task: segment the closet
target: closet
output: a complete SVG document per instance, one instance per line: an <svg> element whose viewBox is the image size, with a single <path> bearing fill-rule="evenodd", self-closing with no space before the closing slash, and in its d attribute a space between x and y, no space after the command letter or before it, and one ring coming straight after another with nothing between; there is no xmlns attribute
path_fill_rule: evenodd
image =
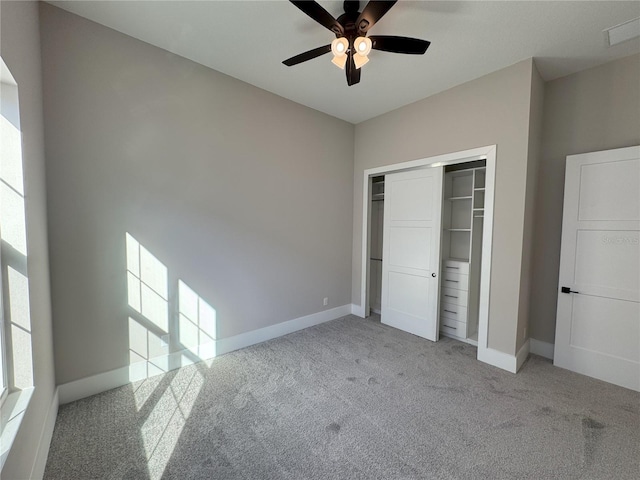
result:
<svg viewBox="0 0 640 480"><path fill-rule="evenodd" d="M370 287L369 294L371 311L380 315L381 310L382 272L382 253L383 229L384 207L384 176L379 176L372 179L372 188L370 212L370 246L369 273L370 277L369 282Z"/></svg>
<svg viewBox="0 0 640 480"><path fill-rule="evenodd" d="M440 290L439 326L441 334L472 343L477 345L481 257L484 208L485 178L486 168L484 160L470 163L457 164L445 168L443 191L442 242L441 254L442 258Z"/></svg>
<svg viewBox="0 0 640 480"><path fill-rule="evenodd" d="M479 306L486 166L485 159L445 166L438 169L424 169L371 177L369 235L369 306L373 312L382 314L382 322L432 340L437 339L437 333L476 345L478 337ZM428 334L421 326L422 318L434 325ZM417 207L423 200L433 207L421 210ZM388 218L385 218L385 182L386 187ZM385 258L390 252L396 258ZM382 278L385 271L388 278Z"/></svg>

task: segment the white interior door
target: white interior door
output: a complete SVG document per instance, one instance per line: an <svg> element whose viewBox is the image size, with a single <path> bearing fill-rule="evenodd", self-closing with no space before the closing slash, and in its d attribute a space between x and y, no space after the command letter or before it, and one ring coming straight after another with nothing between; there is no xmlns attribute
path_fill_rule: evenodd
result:
<svg viewBox="0 0 640 480"><path fill-rule="evenodd" d="M440 262L441 218L443 167L437 167L399 173L385 175L385 209L383 235L382 295L381 322L433 341L438 340L438 293Z"/></svg>
<svg viewBox="0 0 640 480"><path fill-rule="evenodd" d="M635 390L640 390L640 185L640 146L572 156L567 157L558 302L554 359L555 365Z"/></svg>

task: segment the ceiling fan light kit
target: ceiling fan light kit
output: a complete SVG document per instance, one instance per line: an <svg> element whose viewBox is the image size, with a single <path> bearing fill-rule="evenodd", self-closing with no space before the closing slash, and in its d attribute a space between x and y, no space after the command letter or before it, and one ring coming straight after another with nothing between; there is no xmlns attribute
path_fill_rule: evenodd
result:
<svg viewBox="0 0 640 480"><path fill-rule="evenodd" d="M351 86L360 82L361 67L370 61L368 56L372 49L396 53L420 55L425 53L431 42L408 37L390 36L375 36L367 37L368 30L387 13L398 0L384 1L369 1L361 13L359 10L359 1L344 1L344 7L345 13L336 19L315 1L306 1L290 0L290 2L314 20L332 32L336 37L331 43L300 54L283 61L286 66L293 66L331 52L333 53L332 63L342 69L346 69L347 84Z"/></svg>
<svg viewBox="0 0 640 480"><path fill-rule="evenodd" d="M365 55L362 55L358 53L354 53L354 59L355 69L359 69L367 63L369 62L369 58Z"/></svg>
<svg viewBox="0 0 640 480"><path fill-rule="evenodd" d="M344 70L347 59L347 55L349 44L347 38L341 37L333 40L331 44L331 50L334 56L332 62L337 66Z"/></svg>
<svg viewBox="0 0 640 480"><path fill-rule="evenodd" d="M366 57L370 52L372 48L372 43L370 39L366 37L358 37L354 43L357 53Z"/></svg>

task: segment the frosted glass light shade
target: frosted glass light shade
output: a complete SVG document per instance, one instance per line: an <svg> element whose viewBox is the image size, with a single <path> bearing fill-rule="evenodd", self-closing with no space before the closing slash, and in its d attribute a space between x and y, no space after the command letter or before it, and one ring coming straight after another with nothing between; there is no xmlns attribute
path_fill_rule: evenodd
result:
<svg viewBox="0 0 640 480"><path fill-rule="evenodd" d="M347 39L343 37L341 37L333 40L331 44L331 50L334 56L331 62L340 68L344 69L346 63L347 57L347 50L349 46L349 43Z"/></svg>
<svg viewBox="0 0 640 480"><path fill-rule="evenodd" d="M372 43L370 39L366 37L357 37L354 43L355 53L366 57L371 51L372 47Z"/></svg>
<svg viewBox="0 0 640 480"><path fill-rule="evenodd" d="M354 61L356 69L360 68L364 65L369 62L369 58L367 56L357 53L355 54L354 55Z"/></svg>
<svg viewBox="0 0 640 480"><path fill-rule="evenodd" d="M342 69L344 69L346 64L347 58L346 54L341 56L334 56L332 60L332 63Z"/></svg>

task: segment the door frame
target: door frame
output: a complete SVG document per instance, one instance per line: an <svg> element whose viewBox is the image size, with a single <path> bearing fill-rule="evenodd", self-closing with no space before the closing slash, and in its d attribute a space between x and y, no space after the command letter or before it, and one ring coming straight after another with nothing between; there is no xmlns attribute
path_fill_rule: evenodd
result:
<svg viewBox="0 0 640 480"><path fill-rule="evenodd" d="M481 160L486 160L485 198L483 232L483 244L481 262L478 332L478 359L485 358L489 351L488 342L489 302L491 270L494 204L496 161L496 144L482 147L393 164L367 169L363 173L363 190L362 199L363 203L361 225L362 238L361 253L361 278L360 307L359 311L354 313L363 318L370 315L369 291L370 224L371 181L372 177L397 172L428 167L444 166ZM438 269L438 278L441 276Z"/></svg>

